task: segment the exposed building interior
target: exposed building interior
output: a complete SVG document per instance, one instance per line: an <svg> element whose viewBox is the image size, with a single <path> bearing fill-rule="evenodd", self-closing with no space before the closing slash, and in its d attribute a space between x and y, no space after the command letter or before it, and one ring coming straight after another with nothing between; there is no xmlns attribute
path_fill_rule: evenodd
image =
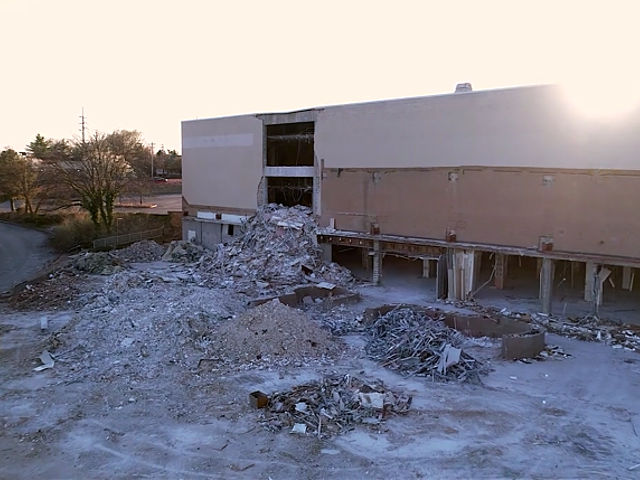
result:
<svg viewBox="0 0 640 480"><path fill-rule="evenodd" d="M267 171L265 176L267 187L267 202L289 206L299 205L312 207L313 201L313 179L308 170L293 170L297 167L314 167L314 122L301 122L265 125L265 142L266 154L265 163L266 167L276 167ZM301 176L302 172L306 176Z"/></svg>
<svg viewBox="0 0 640 480"><path fill-rule="evenodd" d="M266 166L281 167L314 166L314 122L302 122L300 123L293 123L269 125L265 126L266 134Z"/></svg>
<svg viewBox="0 0 640 480"><path fill-rule="evenodd" d="M268 202L279 204L289 207L297 205L312 207L313 187L313 178L305 177L266 177L268 193Z"/></svg>

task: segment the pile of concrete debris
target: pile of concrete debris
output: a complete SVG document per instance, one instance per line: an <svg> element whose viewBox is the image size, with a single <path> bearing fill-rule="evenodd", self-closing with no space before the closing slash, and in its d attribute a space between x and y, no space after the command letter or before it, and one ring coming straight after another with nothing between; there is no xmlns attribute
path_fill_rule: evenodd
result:
<svg viewBox="0 0 640 480"><path fill-rule="evenodd" d="M167 262L188 264L200 261L206 258L210 259L211 252L200 246L190 241L172 241L161 258L162 260Z"/></svg>
<svg viewBox="0 0 640 480"><path fill-rule="evenodd" d="M280 366L291 365L300 366L309 362L320 361L335 358L344 350L344 346L330 337L330 334L315 324L301 311L284 305L275 299L250 310L222 324L215 335L208 350L213 358L204 360L215 365L238 366L263 368L276 365Z"/></svg>
<svg viewBox="0 0 640 480"><path fill-rule="evenodd" d="M399 306L378 318L369 329L370 338L366 347L366 352L371 358L381 362L383 366L396 370L405 375L422 376L441 381L454 380L462 381L479 379L480 374L485 373L480 362L464 352L461 347L464 337L457 331L446 326L442 319L435 320L420 312L407 307Z"/></svg>
<svg viewBox="0 0 640 480"><path fill-rule="evenodd" d="M42 348L48 350L61 360L55 369L63 369L67 379L72 380L77 377L91 376L99 381L113 382L113 389L121 386L123 391L130 390L130 381L150 378L175 376L177 382L188 370L196 371L201 358L208 356L218 329L224 321L244 310L244 303L222 292L166 279L144 272L128 270L106 278L98 278L103 281L101 288L94 288L92 293L82 296L84 305L67 325L54 333L43 343ZM182 368L168 370L168 366Z"/></svg>
<svg viewBox="0 0 640 480"><path fill-rule="evenodd" d="M72 259L72 264L77 271L91 274L108 275L125 270L125 263L115 255L109 252L88 252L75 255Z"/></svg>
<svg viewBox="0 0 640 480"><path fill-rule="evenodd" d="M160 261L165 251L165 247L151 240L144 240L115 251L114 253L118 258L124 262L131 263L143 263Z"/></svg>
<svg viewBox="0 0 640 480"><path fill-rule="evenodd" d="M336 264L323 262L321 251L316 242L316 226L311 209L299 206L288 208L271 204L261 208L242 225L243 235L230 245L222 246L211 256L203 257L200 262L199 272L210 279L208 284L232 288L236 291L253 295L275 294L284 293L294 285L325 282L341 285L349 284L353 279L350 271Z"/></svg>
<svg viewBox="0 0 640 480"><path fill-rule="evenodd" d="M392 415L408 413L412 400L411 396L395 393L390 390L379 380L367 382L357 377L333 375L325 377L320 381L314 381L294 387L288 391L275 393L271 395L266 412L261 422L267 429L275 432L287 427L293 433L311 433L323 439L351 430L355 424L364 424L373 426L379 429L384 420Z"/></svg>

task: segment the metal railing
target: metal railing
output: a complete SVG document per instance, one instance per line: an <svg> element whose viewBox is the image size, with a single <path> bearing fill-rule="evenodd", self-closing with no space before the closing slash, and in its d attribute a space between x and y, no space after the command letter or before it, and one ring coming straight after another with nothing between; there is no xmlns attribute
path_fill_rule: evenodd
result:
<svg viewBox="0 0 640 480"><path fill-rule="evenodd" d="M134 243L143 240L157 238L163 236L163 226L155 229L139 232L126 234L100 238L93 241L93 247L94 249L110 247L126 244Z"/></svg>

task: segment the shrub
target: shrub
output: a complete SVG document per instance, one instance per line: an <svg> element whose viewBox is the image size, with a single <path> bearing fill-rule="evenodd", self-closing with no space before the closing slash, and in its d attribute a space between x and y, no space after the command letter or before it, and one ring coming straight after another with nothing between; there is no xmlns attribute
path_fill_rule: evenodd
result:
<svg viewBox="0 0 640 480"><path fill-rule="evenodd" d="M57 251L66 252L78 247L90 247L93 240L99 237L101 232L94 226L87 214L75 214L67 216L58 226L53 228L53 234L51 240L51 244Z"/></svg>

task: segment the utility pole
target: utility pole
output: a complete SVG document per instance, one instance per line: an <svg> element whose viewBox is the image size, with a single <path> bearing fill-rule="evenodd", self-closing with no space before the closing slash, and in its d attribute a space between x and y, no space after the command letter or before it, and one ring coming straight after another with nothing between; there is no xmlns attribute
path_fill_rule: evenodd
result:
<svg viewBox="0 0 640 480"><path fill-rule="evenodd" d="M82 113L80 117L81 119L81 126L82 140L82 144L85 144L85 122L84 109L82 106Z"/></svg>
<svg viewBox="0 0 640 480"><path fill-rule="evenodd" d="M151 142L151 179L153 182L154 176L154 158L155 154L154 149L154 144L155 143Z"/></svg>

